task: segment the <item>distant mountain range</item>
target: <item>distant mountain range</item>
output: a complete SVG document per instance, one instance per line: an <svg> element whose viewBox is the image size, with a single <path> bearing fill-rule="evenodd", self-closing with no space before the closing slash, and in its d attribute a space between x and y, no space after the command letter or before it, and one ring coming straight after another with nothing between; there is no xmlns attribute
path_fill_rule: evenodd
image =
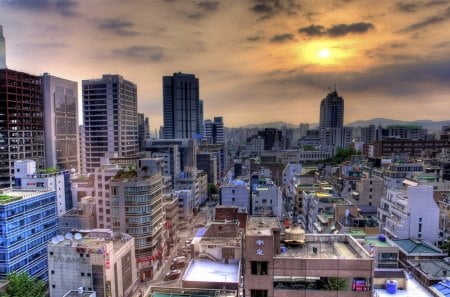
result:
<svg viewBox="0 0 450 297"><path fill-rule="evenodd" d="M356 127L365 127L370 125L374 125L376 126L380 125L384 127L391 125L419 125L426 129L430 132L436 132L441 130L442 126L450 125L450 120L444 121L434 121L426 119L413 121L406 121L390 119L382 118L373 118L375 119L364 120L360 120L349 123L345 126ZM290 128L297 128L298 125L293 124L282 121L275 121L277 122L272 122L256 124L250 124L239 128L257 128L261 129L270 128L274 128L279 129L283 126ZM319 125L316 123L310 124L310 128L315 128Z"/></svg>

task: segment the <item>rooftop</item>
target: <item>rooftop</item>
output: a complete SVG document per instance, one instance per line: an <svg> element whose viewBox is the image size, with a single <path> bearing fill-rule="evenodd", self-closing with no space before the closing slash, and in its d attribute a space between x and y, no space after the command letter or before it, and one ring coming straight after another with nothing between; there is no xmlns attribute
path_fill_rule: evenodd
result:
<svg viewBox="0 0 450 297"><path fill-rule="evenodd" d="M130 235L123 233L115 232L114 234L111 230L105 229L95 229L91 230L80 230L80 235L83 234L80 239L76 239L76 234L68 233L64 236L58 236L53 239L49 244L49 246L67 247L80 248L85 249L89 253L99 254L103 254L105 250L105 245L112 242L114 251L120 250L128 241L132 239Z"/></svg>
<svg viewBox="0 0 450 297"><path fill-rule="evenodd" d="M206 260L198 260L196 259L191 262L186 270L182 279L184 281L212 282L229 283L238 283L240 278L240 263L238 260L236 261L229 260L228 264Z"/></svg>
<svg viewBox="0 0 450 297"><path fill-rule="evenodd" d="M410 264L414 266L429 278L435 278L442 279L447 277L450 270L450 266L447 262L442 259L435 259L433 260L412 260L408 261Z"/></svg>
<svg viewBox="0 0 450 297"><path fill-rule="evenodd" d="M436 296L450 297L450 280L445 280L434 285L429 288L432 292L434 292Z"/></svg>
<svg viewBox="0 0 450 297"><path fill-rule="evenodd" d="M152 286L151 289L152 294L147 296L158 297L236 297L236 291L228 290L203 289L181 288L157 287Z"/></svg>
<svg viewBox="0 0 450 297"><path fill-rule="evenodd" d="M397 245L408 254L442 254L441 250L424 242L418 240L412 239L405 239L401 240L392 240L393 243Z"/></svg>
<svg viewBox="0 0 450 297"><path fill-rule="evenodd" d="M3 191L0 193L0 204L7 204L19 200L31 198L42 194L45 193L51 192L52 191L44 190L39 191L35 190L24 190L12 189L8 189Z"/></svg>
<svg viewBox="0 0 450 297"><path fill-rule="evenodd" d="M276 255L276 257L304 258L315 258L338 259L349 259L368 258L368 256L363 254L363 256L359 253L347 242L334 241L336 237L321 238L324 239L329 239L327 240L310 240L313 239L318 239L316 238L311 238L308 233L305 237L306 241L303 245L293 246L288 246L283 249L281 253Z"/></svg>
<svg viewBox="0 0 450 297"><path fill-rule="evenodd" d="M79 293L78 290L70 290L72 291L68 291L63 297L90 297L95 296L95 291L83 291L83 293Z"/></svg>
<svg viewBox="0 0 450 297"><path fill-rule="evenodd" d="M405 290L397 290L395 294L395 295L392 294L387 292L386 289L374 289L374 296L383 297L390 297L394 296L398 297L432 297L433 295L417 282L414 278L409 278L408 281L407 289Z"/></svg>
<svg viewBox="0 0 450 297"><path fill-rule="evenodd" d="M376 247L391 247L391 245L385 241L381 241L377 238L370 237L366 237L365 240L365 246L369 246L371 244Z"/></svg>
<svg viewBox="0 0 450 297"><path fill-rule="evenodd" d="M247 229L246 231L247 235L253 235L260 234L265 235L267 236L272 234L272 230L275 229L281 229L280 223L278 219L275 217L257 217L253 216L249 218L247 225Z"/></svg>

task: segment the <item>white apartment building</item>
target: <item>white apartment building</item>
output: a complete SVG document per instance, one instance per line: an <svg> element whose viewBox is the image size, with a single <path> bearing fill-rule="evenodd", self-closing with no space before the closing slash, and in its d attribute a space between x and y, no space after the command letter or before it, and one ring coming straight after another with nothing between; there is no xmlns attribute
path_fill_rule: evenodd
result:
<svg viewBox="0 0 450 297"><path fill-rule="evenodd" d="M380 223L381 231L391 238L398 239L405 239L412 238L428 241L433 244L438 240L439 230L439 208L433 197L433 187L428 185L422 185L405 179L403 188L399 189L387 189L386 197L382 197L380 205L378 209L378 219Z"/></svg>
<svg viewBox="0 0 450 297"><path fill-rule="evenodd" d="M250 207L250 191L249 184L244 181L240 180L232 180L227 184L222 186L220 190L221 190L221 205L232 206L237 206L241 208L245 208L249 213Z"/></svg>
<svg viewBox="0 0 450 297"><path fill-rule="evenodd" d="M275 185L273 181L269 178L261 178L257 183L253 185L252 196L251 200L252 204L252 215L259 216L276 216L281 219L283 214L282 204L283 205L281 189Z"/></svg>

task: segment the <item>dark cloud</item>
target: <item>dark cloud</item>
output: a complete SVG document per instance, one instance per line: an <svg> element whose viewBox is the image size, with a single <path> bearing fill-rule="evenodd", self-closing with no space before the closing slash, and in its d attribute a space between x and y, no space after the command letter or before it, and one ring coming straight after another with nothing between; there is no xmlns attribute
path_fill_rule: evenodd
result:
<svg viewBox="0 0 450 297"><path fill-rule="evenodd" d="M133 61L140 62L158 62L162 61L165 55L163 47L157 46L133 46L128 48L118 49L114 49L110 52L114 57L118 57Z"/></svg>
<svg viewBox="0 0 450 297"><path fill-rule="evenodd" d="M103 30L109 31L117 35L126 36L132 36L140 34L134 30L133 29L133 28L135 24L133 22L116 18L117 19L107 19L101 22L98 27Z"/></svg>
<svg viewBox="0 0 450 297"><path fill-rule="evenodd" d="M435 1L431 1L427 3L424 4L424 6L429 7L444 5L448 4L450 2L446 0L437 0Z"/></svg>
<svg viewBox="0 0 450 297"><path fill-rule="evenodd" d="M261 40L262 38L259 36L250 36L246 38L247 41L252 42L257 42Z"/></svg>
<svg viewBox="0 0 450 297"><path fill-rule="evenodd" d="M197 6L208 11L213 11L218 9L220 4L220 2L218 1L203 1L198 3L197 2Z"/></svg>
<svg viewBox="0 0 450 297"><path fill-rule="evenodd" d="M450 19L450 8L447 8L446 10L437 15L429 17L421 21L408 26L399 31L398 32L402 33L415 31L431 25L434 25L439 24L446 21Z"/></svg>
<svg viewBox="0 0 450 297"><path fill-rule="evenodd" d="M316 36L320 36L325 34L324 27L320 25L314 25L314 24L307 27L301 28L298 31L299 33L304 34L311 37Z"/></svg>
<svg viewBox="0 0 450 297"><path fill-rule="evenodd" d="M331 27L327 29L320 25L311 25L307 27L300 28L298 31L300 33L312 37L322 36L326 35L330 37L339 37L344 36L351 33L355 33L360 34L365 33L372 29L374 29L374 25L370 23L360 22L359 23L347 24L338 24Z"/></svg>
<svg viewBox="0 0 450 297"><path fill-rule="evenodd" d="M198 13L192 13L187 15L188 18L194 20L198 20L204 17L205 15L202 13L196 12Z"/></svg>
<svg viewBox="0 0 450 297"><path fill-rule="evenodd" d="M406 47L406 43L397 41L392 42L389 46L391 47L389 48L404 48Z"/></svg>
<svg viewBox="0 0 450 297"><path fill-rule="evenodd" d="M78 14L75 10L78 4L75 0L7 0L3 2L8 6L18 9L37 11L44 12L56 12L65 16L77 16Z"/></svg>
<svg viewBox="0 0 450 297"><path fill-rule="evenodd" d="M285 34L280 34L273 36L270 40L271 42L276 43L283 43L294 39L294 38L293 34L287 33L283 33Z"/></svg>
<svg viewBox="0 0 450 297"><path fill-rule="evenodd" d="M287 16L297 15L301 8L301 6L297 0L252 0L252 5L249 9L260 16L259 20L269 19L277 15L282 14L289 15Z"/></svg>
<svg viewBox="0 0 450 297"><path fill-rule="evenodd" d="M401 1L396 3L395 2L394 7L398 10L402 12L411 13L412 13L416 12L418 8L418 3L406 3Z"/></svg>
<svg viewBox="0 0 450 297"><path fill-rule="evenodd" d="M330 28L327 31L327 35L331 37L337 37L344 36L350 33L365 33L374 28L373 24L369 23L359 22L360 23L346 24L342 24L334 25Z"/></svg>
<svg viewBox="0 0 450 297"><path fill-rule="evenodd" d="M385 95L393 95L398 96L399 100L411 100L405 95L413 95L428 94L431 86L437 89L446 89L450 91L450 85L447 84L450 79L450 59L444 60L436 60L432 61L424 60L414 63L397 63L375 67L364 72L356 72L336 73L332 72L324 73L314 73L306 72L302 69L287 71L274 71L267 74L265 80L257 83L263 85L269 88L279 87L284 89L291 88L297 89L300 85L308 85L322 90L326 86L333 82L337 82L341 89L356 92L374 92L381 97Z"/></svg>

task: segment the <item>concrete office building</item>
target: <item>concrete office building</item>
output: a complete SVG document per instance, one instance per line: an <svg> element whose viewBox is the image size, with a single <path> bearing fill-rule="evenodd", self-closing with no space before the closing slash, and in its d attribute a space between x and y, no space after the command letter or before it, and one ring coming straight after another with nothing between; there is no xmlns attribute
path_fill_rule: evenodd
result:
<svg viewBox="0 0 450 297"><path fill-rule="evenodd" d="M160 262L164 247L163 237L164 221L163 211L162 178L160 172L151 172L149 170L152 159L141 159L137 161L137 171L120 171L110 180L109 184L111 191L111 210L109 214L105 212L105 217L111 218L112 228L115 232L126 232L135 238L135 242L136 260L140 263L138 268L140 275L141 282L151 279Z"/></svg>
<svg viewBox="0 0 450 297"><path fill-rule="evenodd" d="M49 284L50 297L59 297L64 295L67 291L81 288L88 291L95 291L97 297L131 297L136 291L138 287L138 282L134 248L135 239L127 234L121 233L115 233L109 230L102 229L86 230L77 234L64 237L52 239L48 246Z"/></svg>
<svg viewBox="0 0 450 297"><path fill-rule="evenodd" d="M199 82L195 75L178 72L173 74L173 76L164 76L163 81L163 139L190 138L202 137L203 132L203 103L200 99Z"/></svg>
<svg viewBox="0 0 450 297"><path fill-rule="evenodd" d="M323 142L325 130L328 128L342 128L344 119L344 99L338 95L337 91L335 90L330 93L321 101L320 108L319 134Z"/></svg>
<svg viewBox="0 0 450 297"><path fill-rule="evenodd" d="M331 297L340 296L360 296L371 297L373 281L373 260L365 249L352 237L348 235L325 235L303 234L299 231L293 232L302 243L296 244L282 243L280 223L277 218L269 217L251 217L246 228L244 259L244 284L245 296L260 297L276 296L281 297L300 296L304 297L311 296Z"/></svg>
<svg viewBox="0 0 450 297"><path fill-rule="evenodd" d="M73 201L71 188L70 173L68 170L49 173L36 173L36 162L32 160L19 160L14 163L14 169L15 187L21 188L25 190L31 190L35 191L48 190L56 191L57 203L57 212L58 216L73 208L76 201Z"/></svg>
<svg viewBox="0 0 450 297"><path fill-rule="evenodd" d="M204 171L207 175L209 184L217 184L218 178L218 162L216 156L212 153L199 153L196 155L197 159L197 169L200 170Z"/></svg>
<svg viewBox="0 0 450 297"><path fill-rule="evenodd" d="M57 211L56 192L43 189L41 191L21 190L5 190L1 192L0 215L1 244L0 255L0 278L3 279L9 274L13 272L27 272L30 276L35 277L44 281L48 280L47 249L47 242L57 234Z"/></svg>
<svg viewBox="0 0 450 297"><path fill-rule="evenodd" d="M205 120L204 124L205 132L205 138L207 139L208 143L213 144L223 143L225 142L224 135L224 126L223 117L214 117L214 121L209 120L209 119Z"/></svg>
<svg viewBox="0 0 450 297"><path fill-rule="evenodd" d="M0 123L0 188L8 187L14 184L14 164L15 160L31 159L36 161L38 170L44 168L45 164L44 119L44 115L43 100L41 86L41 77L32 75L25 73L7 69L0 69L0 117L3 119Z"/></svg>
<svg viewBox="0 0 450 297"><path fill-rule="evenodd" d="M45 149L46 165L47 168L51 167L63 170L72 170L80 173L79 135L78 112L78 83L44 73L42 80L42 88L44 108Z"/></svg>
<svg viewBox="0 0 450 297"><path fill-rule="evenodd" d="M104 157L106 153L117 153L119 157L134 155L138 152L139 148L138 138L137 109L137 86L132 82L125 80L121 75L103 75L101 79L82 80L83 104L84 132L85 140L81 143L86 146L82 149L84 159L83 164L85 173L93 173L95 169L100 166L100 158Z"/></svg>

